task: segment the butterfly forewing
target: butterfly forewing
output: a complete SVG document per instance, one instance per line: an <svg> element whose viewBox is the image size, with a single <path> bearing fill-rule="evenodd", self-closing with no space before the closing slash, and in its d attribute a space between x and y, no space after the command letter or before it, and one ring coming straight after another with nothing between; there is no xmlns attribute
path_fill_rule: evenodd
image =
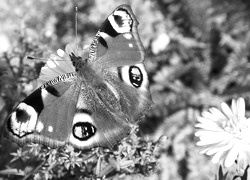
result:
<svg viewBox="0 0 250 180"><path fill-rule="evenodd" d="M131 9L129 5L121 5L114 10L108 17L99 30L90 47L89 61L94 62L103 67L115 67L119 66L130 65L141 62L145 59L145 52L142 44L139 37L137 28L138 22L134 14Z"/></svg>
<svg viewBox="0 0 250 180"><path fill-rule="evenodd" d="M45 144L52 147L57 147L65 144L67 140L68 135L71 131L72 120L73 118L72 116L75 112L75 108L80 90L80 85L77 84L76 74L70 73L59 76L43 85L32 93L25 99L20 103L17 106L13 112L9 117L6 122L7 137L11 138L19 144L22 145L28 142L33 142Z"/></svg>

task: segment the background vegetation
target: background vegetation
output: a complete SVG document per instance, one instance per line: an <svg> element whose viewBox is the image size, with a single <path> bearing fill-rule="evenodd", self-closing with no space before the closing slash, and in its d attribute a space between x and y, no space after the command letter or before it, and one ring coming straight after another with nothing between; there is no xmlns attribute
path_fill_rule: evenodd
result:
<svg viewBox="0 0 250 180"><path fill-rule="evenodd" d="M86 179L109 174L109 178L139 179L146 175L148 179L177 180L201 180L214 179L219 170L218 166L211 163L208 157L199 154L199 148L195 146L194 127L197 117L201 111L213 106L218 106L223 101L230 102L232 98L242 97L246 99L247 116L250 116L250 74L250 3L246 0L235 1L231 0L162 0L110 1L100 0L74 1L60 0L56 1L42 0L33 1L29 0L17 0L9 1L5 0L0 2L0 123L1 127L14 106L36 88L36 80L44 62L34 62L25 58L27 55L31 56L46 57L57 49L62 48L68 43L74 40L75 22L74 6L78 6L78 39L81 45L89 45L102 22L117 5L126 2L130 4L139 22L139 32L147 53L147 59L145 63L149 74L151 90L154 103L153 108L139 126L138 138L134 133L112 151L98 149L92 152L80 153L67 147L57 151L36 145L25 146L22 150L18 149L17 145L1 137L0 142L0 179L16 179L20 178L29 179L33 173L36 179L52 178L71 179ZM234 166L229 171L228 178L235 174ZM116 163L126 156L126 163L122 164ZM57 166L52 163L59 158ZM168 139L160 138L164 134Z"/></svg>

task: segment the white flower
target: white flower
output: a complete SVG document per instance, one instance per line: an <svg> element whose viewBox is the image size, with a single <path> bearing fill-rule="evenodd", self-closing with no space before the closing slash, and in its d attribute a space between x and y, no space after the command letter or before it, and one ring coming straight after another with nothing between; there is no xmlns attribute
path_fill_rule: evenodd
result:
<svg viewBox="0 0 250 180"><path fill-rule="evenodd" d="M39 79L38 78L39 85L44 83L60 75L68 73L75 72L75 68L73 65L69 56L72 52L73 53L77 56L79 56L83 58L84 59L88 58L88 48L84 49L78 49L75 44L75 42L74 42L66 45L65 50L59 49L57 51L57 55L51 54L46 63L44 67L41 68Z"/></svg>
<svg viewBox="0 0 250 180"><path fill-rule="evenodd" d="M242 174L247 166L250 162L250 119L246 119L245 114L245 102L243 98L238 98L237 101L232 100L231 109L226 103L222 102L221 107L222 111L216 108L210 108L209 111L202 112L202 117L198 117L199 122L195 125L197 129L195 135L200 139L196 144L202 148L200 153L212 156L212 163L222 163L225 167L229 167L233 165L236 160L238 168Z"/></svg>
<svg viewBox="0 0 250 180"><path fill-rule="evenodd" d="M159 34L158 34L156 38L152 41L152 52L155 54L157 54L165 50L166 48L169 44L171 40L169 36L165 33L161 33Z"/></svg>

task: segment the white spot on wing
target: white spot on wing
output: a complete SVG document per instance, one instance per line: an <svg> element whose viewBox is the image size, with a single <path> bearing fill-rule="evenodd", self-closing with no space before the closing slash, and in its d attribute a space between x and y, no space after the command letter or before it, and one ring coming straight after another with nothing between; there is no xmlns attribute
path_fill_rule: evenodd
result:
<svg viewBox="0 0 250 180"><path fill-rule="evenodd" d="M36 130L39 132L41 132L43 130L44 126L44 124L40 121L39 120L36 126Z"/></svg>
<svg viewBox="0 0 250 180"><path fill-rule="evenodd" d="M46 99L46 98L48 95L49 94L47 90L43 89L41 91L42 99Z"/></svg>
<svg viewBox="0 0 250 180"><path fill-rule="evenodd" d="M48 126L48 130L49 132L53 132L53 127L52 126Z"/></svg>
<svg viewBox="0 0 250 180"><path fill-rule="evenodd" d="M134 44L129 43L129 47L131 47L132 49L133 45Z"/></svg>
<svg viewBox="0 0 250 180"><path fill-rule="evenodd" d="M104 41L109 41L107 40L111 37L109 35L103 32L99 32L100 36L104 39L106 40Z"/></svg>
<svg viewBox="0 0 250 180"><path fill-rule="evenodd" d="M132 38L132 35L130 33L127 33L123 34L124 38L128 39L128 40Z"/></svg>

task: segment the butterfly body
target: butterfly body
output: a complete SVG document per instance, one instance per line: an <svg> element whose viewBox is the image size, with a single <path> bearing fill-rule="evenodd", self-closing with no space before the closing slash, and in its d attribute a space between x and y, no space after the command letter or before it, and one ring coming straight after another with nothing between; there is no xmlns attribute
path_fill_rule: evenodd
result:
<svg viewBox="0 0 250 180"><path fill-rule="evenodd" d="M77 148L83 149L87 149L98 146L111 147L129 134L133 125L139 121L149 109L152 103L149 88L147 74L143 62L145 58L145 53L139 37L137 29L138 23L129 5L121 5L114 10L108 17L96 35L89 49L88 57L79 56L68 46L65 53L60 57L69 59L73 65L70 71L59 75L46 82L39 88L32 93L17 106L6 121L6 128L5 135L9 138L21 145L30 142L41 143L51 147L58 147L66 144L70 144ZM51 70L43 68L41 72L43 76ZM53 70L54 75L58 73L58 69L64 69L59 66Z"/></svg>

